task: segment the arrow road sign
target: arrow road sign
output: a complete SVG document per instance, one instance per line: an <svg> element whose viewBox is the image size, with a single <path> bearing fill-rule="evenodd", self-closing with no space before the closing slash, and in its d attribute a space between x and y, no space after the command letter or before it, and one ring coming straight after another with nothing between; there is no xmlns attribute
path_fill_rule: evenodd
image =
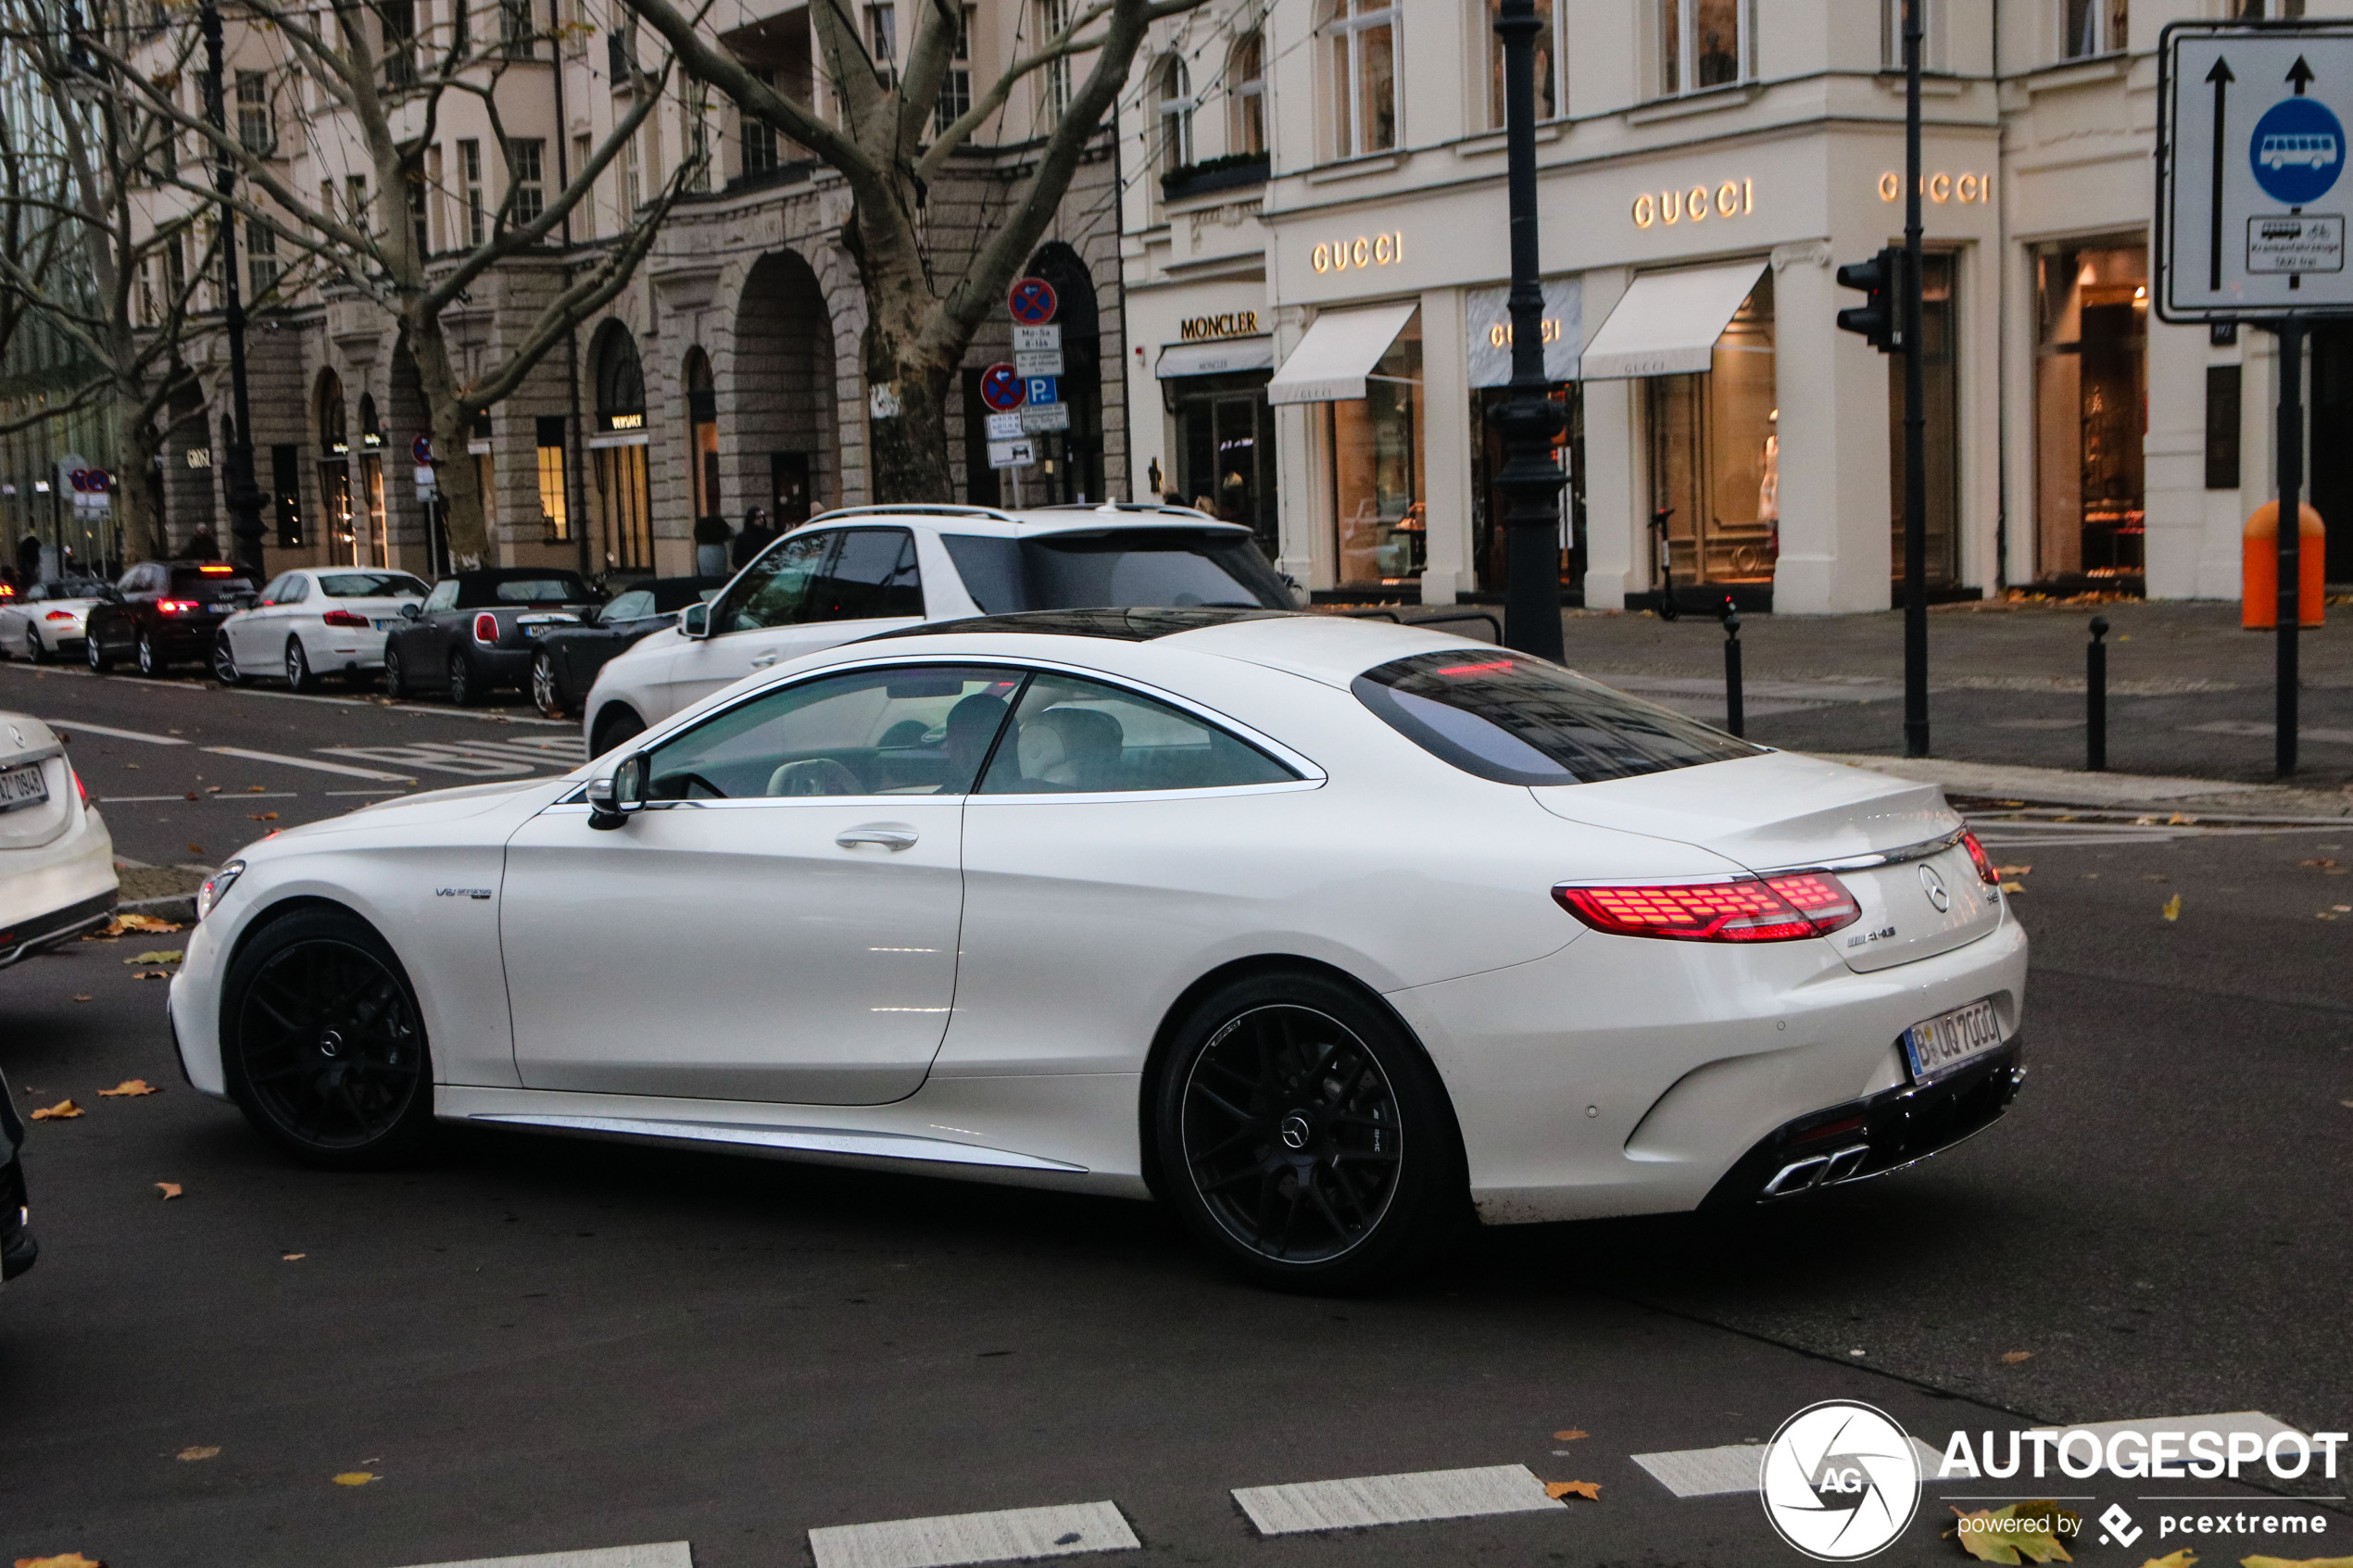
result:
<svg viewBox="0 0 2353 1568"><path fill-rule="evenodd" d="M1027 383L1012 363L1000 362L987 367L980 380L979 391L984 403L988 408L1001 413L1018 409L1026 400Z"/></svg>

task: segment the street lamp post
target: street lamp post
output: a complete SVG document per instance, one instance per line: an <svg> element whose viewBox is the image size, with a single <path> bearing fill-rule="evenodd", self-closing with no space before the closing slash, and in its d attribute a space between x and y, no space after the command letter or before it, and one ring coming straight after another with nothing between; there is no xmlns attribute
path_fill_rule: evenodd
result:
<svg viewBox="0 0 2353 1568"><path fill-rule="evenodd" d="M233 432L225 457L224 491L231 520L230 558L260 583L263 573L262 498L255 480L245 343L245 317L238 277L235 211L232 198L235 168L226 149L215 147L214 180L220 208L223 317L229 348ZM222 21L215 0L204 0L199 21L206 50L205 108L208 122L226 138Z"/></svg>
<svg viewBox="0 0 2353 1568"><path fill-rule="evenodd" d="M1567 481L1553 452L1566 417L1552 398L1545 371L1536 203L1533 44L1541 27L1533 0L1503 0L1495 31L1504 44L1512 282L1508 298L1513 362L1508 398L1494 418L1502 430L1504 458L1495 479L1507 502L1508 578L1504 642L1514 649L1557 660L1563 654L1558 574L1560 494Z"/></svg>
<svg viewBox="0 0 2353 1568"><path fill-rule="evenodd" d="M1905 745L1906 757L1924 758L1930 755L1930 719L1927 685L1926 505L1924 461L1924 344L1922 340L1922 238L1921 57L1923 33L1920 0L1905 0L1902 17L1906 93L1906 228L1900 298L1904 363L1904 563Z"/></svg>

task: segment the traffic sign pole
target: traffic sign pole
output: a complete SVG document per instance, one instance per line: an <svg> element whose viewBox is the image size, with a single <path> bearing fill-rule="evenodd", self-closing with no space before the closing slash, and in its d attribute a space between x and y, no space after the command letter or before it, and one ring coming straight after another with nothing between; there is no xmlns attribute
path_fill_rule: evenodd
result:
<svg viewBox="0 0 2353 1568"><path fill-rule="evenodd" d="M2280 354L2280 396L2277 420L2278 502L2277 555L2280 584L2277 604L2275 678L2275 765L2278 777L2290 778L2297 768L2300 605L2299 582L2301 480L2304 458L2302 371L2305 323L2299 317L2289 317L2276 325Z"/></svg>

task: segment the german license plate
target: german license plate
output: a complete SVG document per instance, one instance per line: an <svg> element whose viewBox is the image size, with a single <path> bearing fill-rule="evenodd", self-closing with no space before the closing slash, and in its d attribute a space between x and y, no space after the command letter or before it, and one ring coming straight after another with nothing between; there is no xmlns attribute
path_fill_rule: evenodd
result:
<svg viewBox="0 0 2353 1568"><path fill-rule="evenodd" d="M0 771L0 812L45 803L49 797L43 767L37 763Z"/></svg>
<svg viewBox="0 0 2353 1568"><path fill-rule="evenodd" d="M373 628L379 630L388 630L399 624L401 619L397 617L384 617L383 618L374 618L371 622Z"/></svg>
<svg viewBox="0 0 2353 1568"><path fill-rule="evenodd" d="M1999 1022L1991 999L1982 999L1912 1026L1902 1038L1914 1079L1921 1083L1942 1076L1998 1047L2003 1042Z"/></svg>
<svg viewBox="0 0 2353 1568"><path fill-rule="evenodd" d="M525 626L524 631L527 639L535 639L544 637L549 629L547 625L539 624Z"/></svg>

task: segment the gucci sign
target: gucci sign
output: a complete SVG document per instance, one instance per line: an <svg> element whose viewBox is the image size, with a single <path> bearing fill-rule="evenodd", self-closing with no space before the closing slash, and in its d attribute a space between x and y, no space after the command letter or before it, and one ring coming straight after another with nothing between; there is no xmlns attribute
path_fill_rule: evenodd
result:
<svg viewBox="0 0 2353 1568"><path fill-rule="evenodd" d="M1659 223L1673 226L1687 220L1694 223L1704 222L1712 215L1723 220L1750 215L1755 211L1753 179L1726 180L1711 187L1704 182L1685 189L1670 189L1656 193L1646 192L1635 197L1631 215L1636 227L1646 230Z"/></svg>
<svg viewBox="0 0 2353 1568"><path fill-rule="evenodd" d="M1990 205L1994 183L1991 174L1966 172L1956 176L1944 170L1921 176L1920 193L1933 203L1959 202L1965 204ZM1881 175L1878 184L1879 195L1883 202L1894 203L1903 195L1903 179L1899 172L1889 170Z"/></svg>
<svg viewBox="0 0 2353 1568"><path fill-rule="evenodd" d="M1310 261L1317 273L1343 271L1354 268L1391 265L1403 260L1402 231L1367 235L1360 235L1352 240L1314 245Z"/></svg>

